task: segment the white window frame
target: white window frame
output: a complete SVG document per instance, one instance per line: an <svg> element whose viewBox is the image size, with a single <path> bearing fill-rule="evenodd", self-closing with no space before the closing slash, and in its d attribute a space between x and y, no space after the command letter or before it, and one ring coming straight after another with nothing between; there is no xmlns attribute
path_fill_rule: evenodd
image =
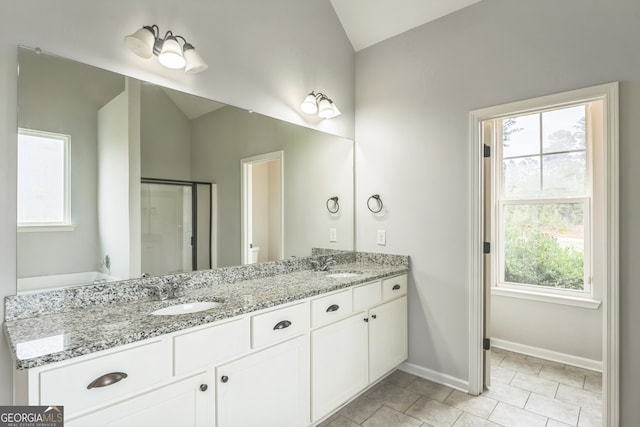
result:
<svg viewBox="0 0 640 427"><path fill-rule="evenodd" d="M63 184L63 217L62 221L33 222L21 222L18 217L17 228L17 232L51 232L74 231L76 226L72 224L71 215L71 200L70 169L70 142L71 138L70 135L24 128L18 128L18 139L20 135L34 136L59 140L63 141L64 152L63 163L64 161Z"/></svg>
<svg viewBox="0 0 640 427"><path fill-rule="evenodd" d="M492 292L533 299L537 299L538 295L549 297L555 296L564 297L561 301L565 301L575 298L579 300L594 300L591 271L592 265L591 253L592 241L592 220L593 156L591 132L590 101L580 101L565 103L561 106L549 105L540 105L539 108L533 107L525 113L520 112L508 113L495 118L493 122L495 137L493 143L495 155L491 157L495 174L494 187L491 193L494 199L495 219L492 229L497 231L492 239L497 242L493 266L497 274L496 279L492 285ZM504 169L502 120L526 115L539 114L539 128L543 128L543 113L564 109L585 105L586 128L585 132L586 142L585 153L586 161L585 178L586 186L584 194L579 197L523 197L517 198L504 196ZM505 271L504 210L504 205L545 204L559 204L562 203L583 203L585 208L584 225L584 251L583 290L558 288L534 284L527 284L508 282L504 280ZM540 131L540 150L530 155L516 157L538 157L542 168L544 156L558 154L562 152L545 153L542 148L542 142L544 135ZM592 304L585 304L592 308L598 308L599 302ZM575 152L583 150L570 150L569 152Z"/></svg>

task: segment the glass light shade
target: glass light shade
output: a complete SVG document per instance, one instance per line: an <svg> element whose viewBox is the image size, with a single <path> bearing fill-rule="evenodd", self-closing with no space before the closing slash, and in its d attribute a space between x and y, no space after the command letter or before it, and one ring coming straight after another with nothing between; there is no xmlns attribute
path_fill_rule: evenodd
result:
<svg viewBox="0 0 640 427"><path fill-rule="evenodd" d="M147 28L143 27L132 34L125 37L125 44L130 50L138 56L147 59L152 57L153 53L153 48L155 40L155 36L152 31Z"/></svg>
<svg viewBox="0 0 640 427"><path fill-rule="evenodd" d="M159 53L158 57L159 62L164 66L171 69L179 69L184 67L186 63L185 59L183 55L181 47L175 38L169 37L164 41L160 55Z"/></svg>
<svg viewBox="0 0 640 427"><path fill-rule="evenodd" d="M330 118L334 116L335 112L333 108L333 104L329 99L325 98L324 98L320 100L318 108L318 116L324 119Z"/></svg>
<svg viewBox="0 0 640 427"><path fill-rule="evenodd" d="M337 117L341 115L341 113L335 104L336 103L331 103L332 107L334 111L334 114L329 118L333 118Z"/></svg>
<svg viewBox="0 0 640 427"><path fill-rule="evenodd" d="M302 102L300 107L303 112L307 114L313 114L317 113L318 109L318 107L315 95L312 93L308 94Z"/></svg>
<svg viewBox="0 0 640 427"><path fill-rule="evenodd" d="M194 74L203 71L209 67L203 60L199 53L190 45L185 44L184 49L184 58L186 62L185 68L185 72L190 74Z"/></svg>

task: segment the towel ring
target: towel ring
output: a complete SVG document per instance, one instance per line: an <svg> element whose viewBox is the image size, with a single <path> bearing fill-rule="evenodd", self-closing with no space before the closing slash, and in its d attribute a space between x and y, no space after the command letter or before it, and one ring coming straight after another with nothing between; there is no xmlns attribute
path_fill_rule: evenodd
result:
<svg viewBox="0 0 640 427"><path fill-rule="evenodd" d="M340 208L338 199L339 200L338 196L334 196L334 197L329 198L326 203L327 210L332 214L334 214L338 212ZM334 202L333 203L331 207L330 202Z"/></svg>
<svg viewBox="0 0 640 427"><path fill-rule="evenodd" d="M369 210L373 213L378 213L382 211L383 207L383 203L381 199L379 194L375 194L371 196L370 196L368 200L367 201L367 206ZM372 209L371 204L371 200L374 199L377 203L377 209Z"/></svg>

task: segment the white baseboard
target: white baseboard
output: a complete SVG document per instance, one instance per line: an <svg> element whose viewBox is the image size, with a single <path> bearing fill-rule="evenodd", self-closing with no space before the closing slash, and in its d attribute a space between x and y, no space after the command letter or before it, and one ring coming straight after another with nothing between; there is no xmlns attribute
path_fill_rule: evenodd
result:
<svg viewBox="0 0 640 427"><path fill-rule="evenodd" d="M434 382L468 393L469 387L469 382L465 380L441 373L432 370L424 367L406 362L404 362L397 368L403 371Z"/></svg>
<svg viewBox="0 0 640 427"><path fill-rule="evenodd" d="M603 370L603 362L572 355L544 349L491 337L491 347L494 347L523 354L548 360L560 363L600 372Z"/></svg>

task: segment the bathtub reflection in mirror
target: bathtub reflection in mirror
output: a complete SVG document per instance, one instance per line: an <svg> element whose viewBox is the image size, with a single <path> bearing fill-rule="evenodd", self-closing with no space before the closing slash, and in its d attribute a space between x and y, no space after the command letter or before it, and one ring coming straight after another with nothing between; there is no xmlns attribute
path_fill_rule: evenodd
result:
<svg viewBox="0 0 640 427"><path fill-rule="evenodd" d="M65 228L44 224L18 227L18 293L37 288L61 287L63 278L71 285L139 277L142 273L163 274L176 271L232 266L242 264L241 235L241 160L276 151L283 152L281 236L269 239L269 232L256 234L254 245L260 247L259 262L280 258L309 256L313 247L353 251L353 142L348 140L184 93L139 81L77 62L20 47L18 56L20 67L18 82L18 128L69 135L68 168L69 223ZM153 272L144 271L142 259L146 246L142 218L144 208L141 179L211 183L211 211L201 219L212 224L203 237L197 238L199 259L193 263L194 252L187 251L192 242L187 231L174 232L173 237L185 250L177 255L183 262L178 266L147 257L146 265L154 265ZM329 214L325 207L327 197L340 196L340 214ZM269 251L278 238L282 243L281 249ZM183 217L188 210L184 201L180 208ZM330 229L337 241L329 241ZM263 215L261 223L270 223ZM166 272L158 266L167 265Z"/></svg>

